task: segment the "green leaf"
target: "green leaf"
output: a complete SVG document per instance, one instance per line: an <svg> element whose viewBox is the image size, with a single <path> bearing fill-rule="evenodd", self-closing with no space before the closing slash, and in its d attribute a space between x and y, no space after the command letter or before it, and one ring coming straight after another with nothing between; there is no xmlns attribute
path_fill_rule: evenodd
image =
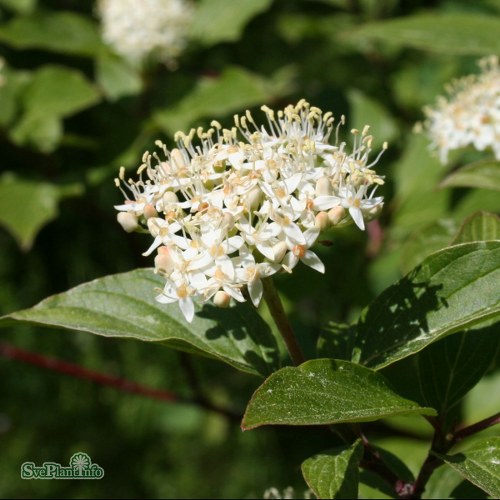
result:
<svg viewBox="0 0 500 500"><path fill-rule="evenodd" d="M242 428L247 430L264 425L318 425L351 422L371 421L394 415L417 413L429 415L435 414L432 408L423 408L415 403L400 396L392 390L383 376L375 371L347 361L328 359L317 359L305 363L297 367L286 367L273 374L257 389L248 405L243 419Z"/></svg>
<svg viewBox="0 0 500 500"><path fill-rule="evenodd" d="M497 316L500 312L500 241L486 242L466 243L438 251L423 261L420 265L394 285L385 290L363 313L359 321L353 358L368 366L379 369L418 352L428 345L446 336Z"/></svg>
<svg viewBox="0 0 500 500"><path fill-rule="evenodd" d="M452 219L439 219L434 223L420 230L415 231L403 244L401 260L401 268L404 273L408 273L430 255L435 252L449 246L458 228L458 223Z"/></svg>
<svg viewBox="0 0 500 500"><path fill-rule="evenodd" d="M16 12L20 14L25 14L30 13L34 11L36 6L37 0L0 0L0 6L7 8Z"/></svg>
<svg viewBox="0 0 500 500"><path fill-rule="evenodd" d="M36 113L25 113L22 117L9 132L9 137L15 144L33 147L44 153L50 153L58 147L63 135L63 126L62 121L58 116L51 115L40 114Z"/></svg>
<svg viewBox="0 0 500 500"><path fill-rule="evenodd" d="M464 477L471 482L485 491L494 498L500 498L500 437L492 437L476 442L473 446L462 452L454 455L449 455L435 454Z"/></svg>
<svg viewBox="0 0 500 500"><path fill-rule="evenodd" d="M322 327L317 342L317 349L318 357L324 357L347 360L350 360L353 346L353 340L355 336L355 325L341 324L330 322L330 323Z"/></svg>
<svg viewBox="0 0 500 500"><path fill-rule="evenodd" d="M463 425L471 425L490 416L498 411L498 398L492 398L492 394L500 394L500 370L497 369L491 373L484 376L479 382L465 397L462 404L463 412L463 417L462 421ZM484 433L488 431L481 431Z"/></svg>
<svg viewBox="0 0 500 500"><path fill-rule="evenodd" d="M236 2L229 2L226 0L201 0L197 8L196 14L191 31L192 37L205 45L211 45L222 42L230 42L238 40L246 24L255 16L267 10L271 4L273 0L239 0Z"/></svg>
<svg viewBox="0 0 500 500"><path fill-rule="evenodd" d="M316 496L321 499L341 499L358 498L359 464L363 454L363 447L361 441L359 440L352 445L339 447L324 452L307 459L302 464L302 472L305 480Z"/></svg>
<svg viewBox="0 0 500 500"><path fill-rule="evenodd" d="M32 75L26 71L15 71L8 67L4 67L1 71L1 74L4 79L3 83L0 87L0 126L7 127L13 121L19 111L22 97L25 89L29 83Z"/></svg>
<svg viewBox="0 0 500 500"><path fill-rule="evenodd" d="M454 499L475 499L477 500L489 498L485 492L470 482L464 479L457 471L446 464L445 464L434 471L426 485L422 498L427 499L451 498Z"/></svg>
<svg viewBox="0 0 500 500"><path fill-rule="evenodd" d="M439 215L445 212L447 205L448 193L441 191L436 193L435 187L442 175L443 167L439 162L437 158L430 155L428 149L428 140L422 135L412 134L408 137L402 157L396 162L393 176L396 184L396 197L398 205L396 212L396 223L401 226L400 231L404 231L404 237L408 234L408 226L420 228L434 222Z"/></svg>
<svg viewBox="0 0 500 500"><path fill-rule="evenodd" d="M407 139L403 153L400 159L395 164L394 178L396 186L397 197L403 200L414 193L422 192L422 189L434 191L434 185L440 177L443 168L437 158L430 155L428 148L428 141L423 135L411 134Z"/></svg>
<svg viewBox="0 0 500 500"><path fill-rule="evenodd" d="M499 324L459 333L445 338L429 346L417 355L417 371L420 390L425 404L437 409L442 418L478 382L490 367L500 347L498 332Z"/></svg>
<svg viewBox="0 0 500 500"><path fill-rule="evenodd" d="M96 88L78 71L63 67L47 65L36 71L24 95L24 104L30 114L45 115L54 115L60 117L69 116L90 106L99 101L100 95Z"/></svg>
<svg viewBox="0 0 500 500"><path fill-rule="evenodd" d="M442 181L440 187L467 187L489 189L500 191L500 161L493 161L489 160L476 162L465 166L453 172Z"/></svg>
<svg viewBox="0 0 500 500"><path fill-rule="evenodd" d="M38 12L31 16L14 17L10 22L0 26L0 41L19 49L42 49L64 54L84 56L94 56L102 46L96 23L81 15L71 12Z"/></svg>
<svg viewBox="0 0 500 500"><path fill-rule="evenodd" d="M30 249L39 230L50 221L56 218L58 214L58 203L61 197L61 190L56 186L48 183L34 182L17 179L5 173L0 179L0 222L15 238L22 249L26 251Z"/></svg>
<svg viewBox="0 0 500 500"><path fill-rule="evenodd" d="M468 242L494 240L500 240L500 217L495 214L486 212L478 212L466 219L460 228L452 243L454 245Z"/></svg>
<svg viewBox="0 0 500 500"><path fill-rule="evenodd" d="M468 54L477 55L488 55L500 52L500 39L497 35L500 30L500 18L493 16L487 16L471 13L435 13L416 15L391 20L369 23L353 31L344 33L346 37L363 42L367 40L380 40L404 47L413 47L424 50L449 54L464 55Z"/></svg>
<svg viewBox="0 0 500 500"><path fill-rule="evenodd" d="M474 213L480 211L486 211L494 213L500 212L500 197L496 191L483 189L473 189L466 192L456 205L453 206L453 216L461 222L464 219Z"/></svg>
<svg viewBox="0 0 500 500"><path fill-rule="evenodd" d="M83 331L108 337L130 338L152 342L160 342L171 347L205 354L223 361L245 372L265 375L271 373L278 365L277 344L269 328L251 304L246 303L223 309L209 304L199 307L192 323L187 323L177 304L164 305L155 301L156 289L163 288L164 280L149 269L139 269L131 272L108 276L83 284L63 293L48 298L32 308L9 314L0 319L0 326L6 326L18 322Z"/></svg>
<svg viewBox="0 0 500 500"><path fill-rule="evenodd" d="M201 118L206 117L214 118L226 116L230 113L237 111L269 101L274 94L271 82L242 68L230 67L223 71L219 77L201 79L198 85L174 107L156 114L155 118L158 124L168 133L174 133L178 130L186 130Z"/></svg>
<svg viewBox="0 0 500 500"><path fill-rule="evenodd" d="M370 133L374 138L374 143L376 147L381 147L384 141L390 142L398 135L399 131L395 123L393 118L379 102L370 98L361 92L353 89L348 92L348 97L351 109L350 116L349 128L356 128L361 131L365 125L370 124Z"/></svg>
<svg viewBox="0 0 500 500"><path fill-rule="evenodd" d="M103 90L106 96L111 100L116 100L125 96L138 94L142 89L142 83L141 76L137 69L124 59L104 49L99 55L96 61L96 78Z"/></svg>

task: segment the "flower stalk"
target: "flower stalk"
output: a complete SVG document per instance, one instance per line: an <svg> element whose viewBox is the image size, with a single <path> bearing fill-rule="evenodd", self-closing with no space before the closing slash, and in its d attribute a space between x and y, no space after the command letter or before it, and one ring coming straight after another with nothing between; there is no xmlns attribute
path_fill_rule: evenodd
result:
<svg viewBox="0 0 500 500"><path fill-rule="evenodd" d="M273 319L285 343L290 356L295 365L299 365L306 361L286 314L278 292L271 277L268 278L263 280L263 297L267 305Z"/></svg>

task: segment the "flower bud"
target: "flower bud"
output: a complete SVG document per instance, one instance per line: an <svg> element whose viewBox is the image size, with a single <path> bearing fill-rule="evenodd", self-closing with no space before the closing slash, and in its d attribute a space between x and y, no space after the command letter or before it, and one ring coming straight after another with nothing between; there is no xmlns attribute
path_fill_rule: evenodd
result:
<svg viewBox="0 0 500 500"><path fill-rule="evenodd" d="M318 213L315 217L315 227L321 231L323 231L327 229L331 224L331 222L326 212L323 211Z"/></svg>
<svg viewBox="0 0 500 500"><path fill-rule="evenodd" d="M328 211L328 217L332 225L337 225L345 216L346 211L343 207L339 206L335 207L334 207Z"/></svg>
<svg viewBox="0 0 500 500"><path fill-rule="evenodd" d="M229 294L224 291L219 290L215 295L213 301L216 306L222 308L228 308L230 304L231 298Z"/></svg>
<svg viewBox="0 0 500 500"><path fill-rule="evenodd" d="M286 242L282 241L274 245L272 249L274 254L274 262L280 262L283 258L284 257L287 250L287 247Z"/></svg>
<svg viewBox="0 0 500 500"><path fill-rule="evenodd" d="M158 253L154 260L155 268L156 270L168 275L172 272L174 268L174 264L169 251L168 247L164 246L158 247Z"/></svg>
<svg viewBox="0 0 500 500"><path fill-rule="evenodd" d="M133 213L129 212L119 212L117 215L117 220L124 230L129 233L134 232L139 226L137 217Z"/></svg>
<svg viewBox="0 0 500 500"><path fill-rule="evenodd" d="M158 213L155 208L152 204L146 204L143 211L144 215L145 218L148 219L152 217L158 217Z"/></svg>
<svg viewBox="0 0 500 500"><path fill-rule="evenodd" d="M332 186L329 178L325 176L319 178L316 184L315 192L317 196L331 196L332 194Z"/></svg>
<svg viewBox="0 0 500 500"><path fill-rule="evenodd" d="M229 231L233 229L235 223L235 219L233 215L231 213L227 212L223 214L222 227Z"/></svg>
<svg viewBox="0 0 500 500"><path fill-rule="evenodd" d="M163 195L162 199L164 207L172 203L178 203L179 200L176 194L172 191L166 191Z"/></svg>
<svg viewBox="0 0 500 500"><path fill-rule="evenodd" d="M259 205L262 198L262 193L261 189L257 186L254 186L247 195L246 200L246 204L248 208L249 211L251 212L257 209Z"/></svg>

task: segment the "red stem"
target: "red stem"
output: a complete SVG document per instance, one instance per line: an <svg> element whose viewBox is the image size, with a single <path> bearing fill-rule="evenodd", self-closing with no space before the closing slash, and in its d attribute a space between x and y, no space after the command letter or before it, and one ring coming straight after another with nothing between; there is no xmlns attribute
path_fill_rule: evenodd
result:
<svg viewBox="0 0 500 500"><path fill-rule="evenodd" d="M126 392L140 395L165 402L182 402L181 398L175 394L167 391L150 388L125 379L89 370L78 365L57 359L48 357L18 348L5 343L0 343L0 355L6 358L13 360L20 361L46 369L72 376L77 378L89 380L98 384L111 387Z"/></svg>

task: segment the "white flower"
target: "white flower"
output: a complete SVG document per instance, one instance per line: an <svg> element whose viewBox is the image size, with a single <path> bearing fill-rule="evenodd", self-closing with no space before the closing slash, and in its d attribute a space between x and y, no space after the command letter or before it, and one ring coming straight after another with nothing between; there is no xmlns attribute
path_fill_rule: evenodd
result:
<svg viewBox="0 0 500 500"><path fill-rule="evenodd" d="M186 0L98 0L98 10L102 23L102 34L104 41L112 47L121 56L134 62L140 62L149 56L164 62L171 63L179 56L186 44L187 33L193 13L192 4Z"/></svg>
<svg viewBox="0 0 500 500"><path fill-rule="evenodd" d="M367 187L363 185L356 190L353 186L345 186L340 188L341 202L342 207L348 209L350 215L355 223L361 230L365 229L364 219L363 217L365 212L369 212L382 203L383 199L382 197L375 197L377 198L370 197L366 198L365 196Z"/></svg>
<svg viewBox="0 0 500 500"><path fill-rule="evenodd" d="M440 159L443 164L447 163L449 151L470 146L480 151L491 148L496 158L500 161L500 70L499 59L496 55L481 59L479 63L482 70L481 74L468 76L454 82L447 88L448 97L439 96L435 106L424 108L426 119L419 127L424 129L431 140L431 147L438 150Z"/></svg>
<svg viewBox="0 0 500 500"><path fill-rule="evenodd" d="M304 234L304 244L296 244L291 247L291 251L284 256L283 263L284 267L290 272L300 260L305 264L321 273L325 273L325 269L324 265L316 254L308 248L313 245L319 235L319 231L315 229L307 229Z"/></svg>
<svg viewBox="0 0 500 500"><path fill-rule="evenodd" d="M157 302L166 304L174 302L178 302L181 310L187 321L190 322L194 319L194 304L192 298L195 291L189 284L188 282L181 279L176 281L170 280L167 281L161 294L156 297Z"/></svg>
<svg viewBox="0 0 500 500"><path fill-rule="evenodd" d="M120 211L119 220L126 231L137 227L150 233L154 240L144 255L149 255L156 250L155 271L167 280L157 300L163 303L177 302L189 322L194 318L194 301L211 301L222 307L227 307L231 298L237 301L245 301L244 290L257 307L263 296L263 280L281 271L291 272L299 261L323 274L325 266L311 249L323 229L352 221L363 230L365 217L373 218L382 205L382 197L374 197L375 188L384 181L371 169L381 155L368 164L372 139L366 126L362 132L353 129L354 145L350 154L345 142L327 143L333 129L333 116L302 101L277 112L263 106L268 126L257 126L249 112L235 118L235 128L225 129L216 121L209 130L198 129L176 134L177 147L169 151L161 141L157 143L165 158L146 152L138 171L139 179L126 181L123 168L116 182L125 197L124 203L115 207Z"/></svg>

